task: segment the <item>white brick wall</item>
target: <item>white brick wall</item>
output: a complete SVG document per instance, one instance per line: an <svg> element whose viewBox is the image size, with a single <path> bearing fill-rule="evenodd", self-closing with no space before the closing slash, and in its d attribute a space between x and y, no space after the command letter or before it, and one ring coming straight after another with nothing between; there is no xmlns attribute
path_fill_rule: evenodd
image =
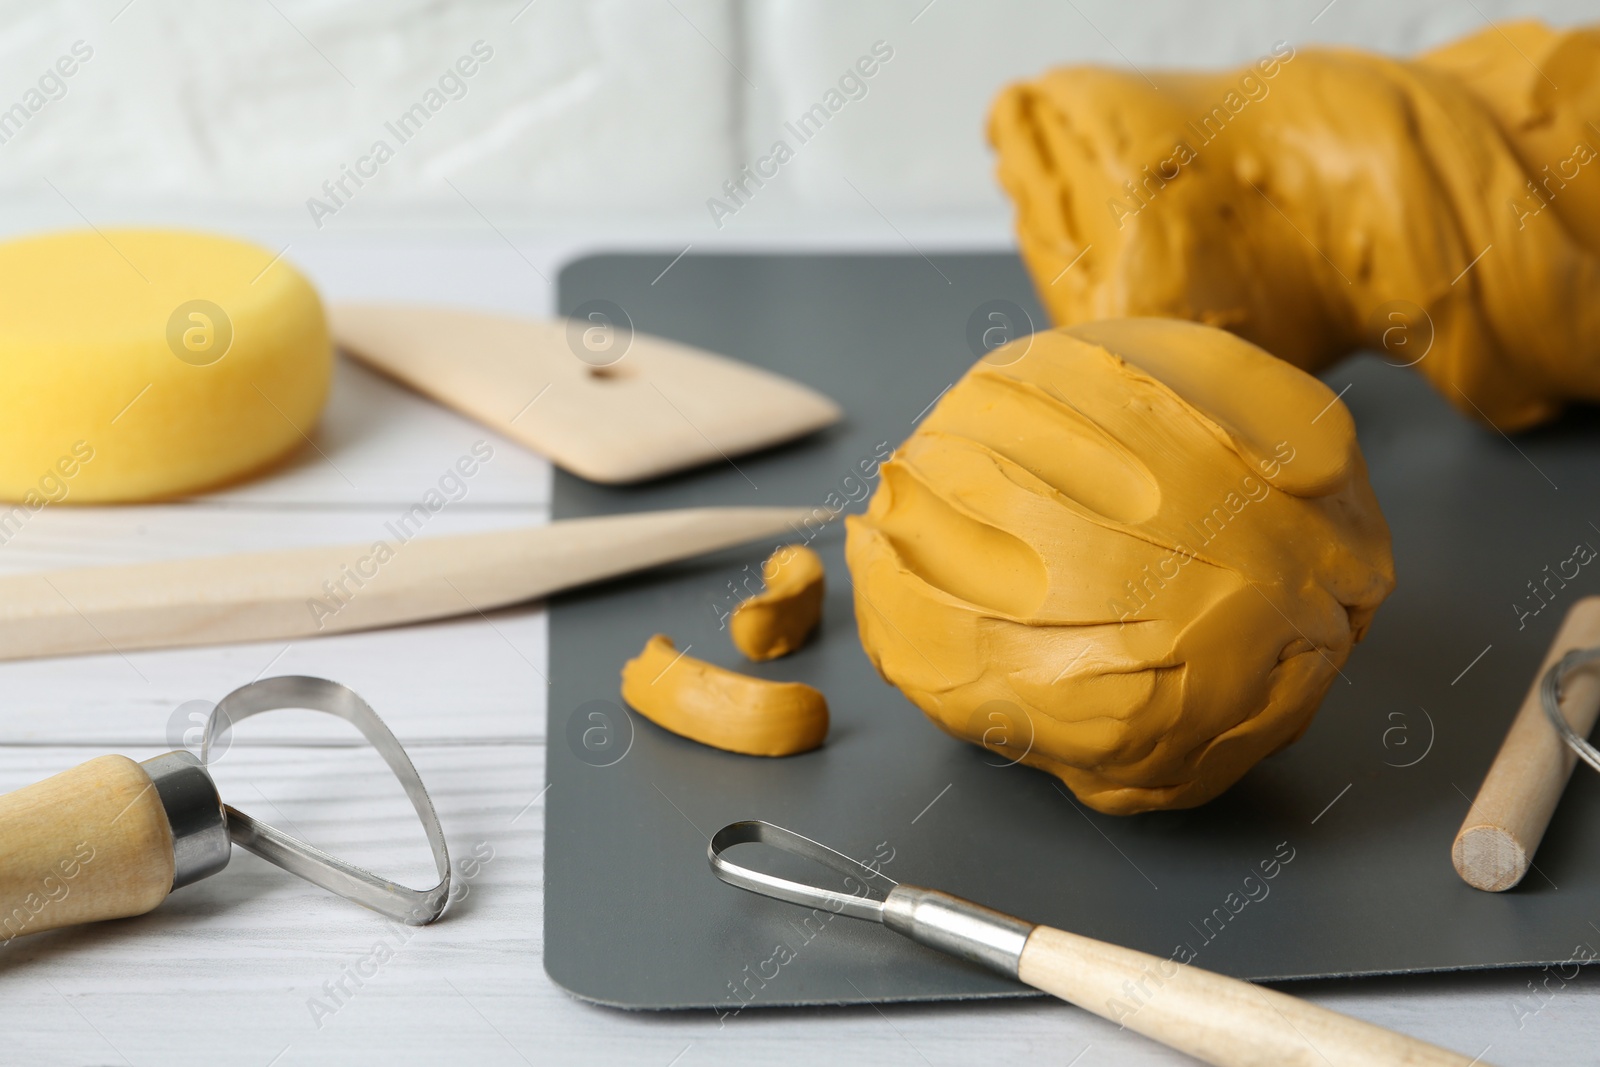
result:
<svg viewBox="0 0 1600 1067"><path fill-rule="evenodd" d="M50 180L70 198L165 201L180 198L247 207L310 223L305 200L385 138L396 153L350 200L353 211L382 205L397 214L417 205L460 203L448 180L475 203L514 208L528 215L571 208L668 207L721 180L733 156L734 74L716 52L737 53L731 8L725 0L601 0L539 0L517 16L525 1L428 3L417 0L284 0L211 3L138 0L117 14L124 0L45 7L27 0L0 4L0 109L19 99L74 41L83 40L94 54L67 83L66 95L45 105L0 151L0 194L33 196ZM405 144L383 127L422 97L480 39L493 54L450 100Z"/></svg>
<svg viewBox="0 0 1600 1067"><path fill-rule="evenodd" d="M1459 0L1426 6L1386 0L1231 0L1227 2L1075 0L663 0L399 0L259 0L223 3L106 0L54 4L6 0L0 4L0 109L41 102L0 146L0 192L12 207L6 228L17 228L26 203L43 202L56 225L77 221L67 202L124 217L238 209L286 228L313 229L307 198L338 208L324 227L406 223L440 212L534 228L578 217L662 217L714 230L706 200L725 197L721 184L784 138L795 154L722 225L730 230L808 219L1002 212L982 131L988 102L1003 83L1060 62L1211 65L1237 62L1265 51L1274 40L1346 42L1404 53L1482 26L1483 17L1537 14L1560 24L1600 18L1592 0ZM783 126L819 102L879 40L894 53L813 137L802 143ZM403 143L384 127L425 95L478 40L494 53L468 80L448 81L424 127ZM93 55L59 83L49 71L79 40ZM359 187L348 177L336 201L321 186L359 165L371 173ZM380 166L364 159L381 138L395 153Z"/></svg>

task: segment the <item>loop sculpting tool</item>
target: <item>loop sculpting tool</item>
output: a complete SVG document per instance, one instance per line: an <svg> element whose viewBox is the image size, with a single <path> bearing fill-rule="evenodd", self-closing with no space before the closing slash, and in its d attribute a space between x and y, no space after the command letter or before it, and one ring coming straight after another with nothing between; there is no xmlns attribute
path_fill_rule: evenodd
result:
<svg viewBox="0 0 1600 1067"><path fill-rule="evenodd" d="M180 749L138 763L121 755L104 755L0 798L0 945L16 936L90 921L138 915L154 909L172 890L218 873L228 864L233 843L313 883L408 925L426 925L442 915L449 895L452 874L443 831L425 787L398 740L367 703L346 686L316 677L284 676L260 680L233 691L215 707L206 725L200 757ZM207 767L213 745L239 721L264 712L292 708L326 712L356 726L396 774L424 827L440 881L426 890L410 889L330 855L224 803Z"/></svg>
<svg viewBox="0 0 1600 1067"><path fill-rule="evenodd" d="M1015 918L943 892L896 883L877 870L788 829L760 821L740 821L721 828L711 839L707 855L715 875L731 885L790 903L877 922L921 944L983 966L1111 1020L1204 1061L1224 1067L1369 1067L1387 1065L1472 1067L1483 1062L1316 1006L1282 993L1200 969L1176 959L1157 957ZM732 863L724 854L738 845L757 843L818 862L844 875L844 892L776 876Z"/></svg>

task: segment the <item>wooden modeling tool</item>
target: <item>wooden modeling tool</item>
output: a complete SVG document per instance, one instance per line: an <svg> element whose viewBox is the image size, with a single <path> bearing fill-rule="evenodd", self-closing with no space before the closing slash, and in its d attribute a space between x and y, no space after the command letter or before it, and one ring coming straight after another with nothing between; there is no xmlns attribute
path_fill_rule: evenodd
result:
<svg viewBox="0 0 1600 1067"><path fill-rule="evenodd" d="M1600 597L1587 597L1574 604L1567 614L1452 845L1452 861L1459 875L1470 885L1486 891L1502 891L1516 886L1524 877L1575 766L1577 751L1562 735L1547 712L1544 689L1551 686L1555 707L1577 740L1588 736L1600 711L1600 674L1592 670L1562 669L1565 656L1600 646Z"/></svg>
<svg viewBox="0 0 1600 1067"><path fill-rule="evenodd" d="M1225 1067L1482 1067L1484 1062L1310 1004L1295 997L1201 969L1190 963L1151 955L1018 919L940 891L898 884L877 870L790 830L761 821L743 821L722 827L708 844L708 857L715 876L734 886L794 904L878 922L916 942L982 966L1074 1004L1203 1061ZM842 892L783 878L731 863L724 854L735 846L758 843L820 863L842 874Z"/></svg>
<svg viewBox="0 0 1600 1067"><path fill-rule="evenodd" d="M765 537L791 534L804 524L833 517L827 509L715 507L648 512L560 521L537 526L468 534L282 550L125 565L0 576L0 660L305 637L478 613Z"/></svg>
<svg viewBox="0 0 1600 1067"><path fill-rule="evenodd" d="M337 304L328 309L335 342L350 355L544 455L559 466L589 480L609 484L637 482L787 441L839 421L840 406L816 391L768 371L695 348L633 331L618 308L582 319L536 320L473 311L394 304Z"/></svg>
<svg viewBox="0 0 1600 1067"><path fill-rule="evenodd" d="M207 722L200 757L181 749L137 763L121 755L103 755L33 785L0 796L0 946L14 937L80 923L144 914L157 906L173 891L225 869L234 843L306 880L409 925L426 925L442 914L450 893L451 869L443 831L425 787L398 740L359 696L340 684L318 678L285 676L259 680L234 691L218 703ZM414 890L340 860L224 804L206 767L213 744L244 718L283 707L321 711L352 722L371 743L403 785L426 833L440 881L429 889Z"/></svg>

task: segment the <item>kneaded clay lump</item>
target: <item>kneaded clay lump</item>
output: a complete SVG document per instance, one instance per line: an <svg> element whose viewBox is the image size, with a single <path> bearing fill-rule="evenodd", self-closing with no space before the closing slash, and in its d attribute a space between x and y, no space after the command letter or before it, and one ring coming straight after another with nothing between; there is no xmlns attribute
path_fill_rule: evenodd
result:
<svg viewBox="0 0 1600 1067"><path fill-rule="evenodd" d="M1199 805L1226 790L1256 762L1299 737L1394 581L1388 529L1371 490L1349 412L1324 384L1229 333L1177 320L1128 319L1041 333L998 349L955 384L887 464L866 514L848 519L847 554L862 645L879 671L946 732L1055 775L1096 810L1117 814Z"/></svg>
<svg viewBox="0 0 1600 1067"><path fill-rule="evenodd" d="M1378 349L1392 365L1414 365L1462 414L1512 432L1551 419L1568 400L1600 401L1600 28L1555 31L1533 21L1494 27L1411 61L1346 49L1279 46L1248 67L1214 75L1069 66L1007 89L994 105L989 131L999 156L999 179L1015 203L1020 247L1045 304L1058 325L1126 316L1175 316L1225 328L1314 373L1358 348Z"/></svg>

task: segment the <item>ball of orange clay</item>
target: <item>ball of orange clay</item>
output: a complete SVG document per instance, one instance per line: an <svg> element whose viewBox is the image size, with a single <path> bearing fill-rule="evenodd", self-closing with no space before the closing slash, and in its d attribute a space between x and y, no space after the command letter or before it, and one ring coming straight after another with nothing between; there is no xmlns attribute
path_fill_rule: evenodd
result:
<svg viewBox="0 0 1600 1067"><path fill-rule="evenodd" d="M945 731L1056 776L1096 810L1117 814L1199 805L1227 789L1257 761L1297 739L1394 581L1389 533L1369 484L1350 413L1319 381L1227 332L1178 320L1125 318L1039 334L993 352L952 388L886 465L867 513L848 519L847 552L863 646L880 672Z"/></svg>

